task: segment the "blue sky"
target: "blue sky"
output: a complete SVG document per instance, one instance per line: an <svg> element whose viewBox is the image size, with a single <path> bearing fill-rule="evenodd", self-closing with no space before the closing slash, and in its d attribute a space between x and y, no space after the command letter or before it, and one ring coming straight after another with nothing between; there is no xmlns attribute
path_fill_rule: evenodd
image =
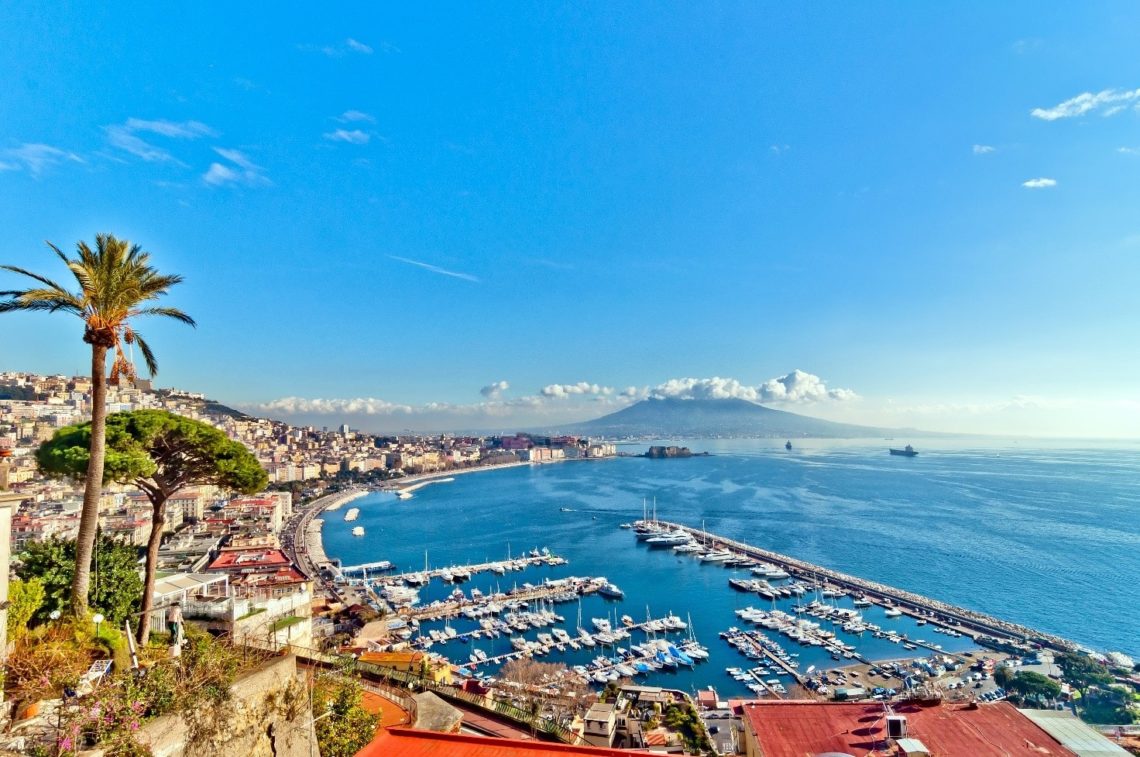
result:
<svg viewBox="0 0 1140 757"><path fill-rule="evenodd" d="M589 417L647 395L756 397L801 412L844 420L951 430L1062 435L1131 435L1140 417L1137 274L1140 270L1140 7L1130 3L988 4L543 3L417 8L254 6L9 2L0 6L0 224L0 261L61 275L43 240L68 248L105 230L143 244L159 266L187 277L169 299L199 319L199 329L140 323L160 357L159 383L202 390L222 400L287 417L388 429L511 425ZM78 324L35 313L2 318L0 369L66 373L85 369Z"/></svg>

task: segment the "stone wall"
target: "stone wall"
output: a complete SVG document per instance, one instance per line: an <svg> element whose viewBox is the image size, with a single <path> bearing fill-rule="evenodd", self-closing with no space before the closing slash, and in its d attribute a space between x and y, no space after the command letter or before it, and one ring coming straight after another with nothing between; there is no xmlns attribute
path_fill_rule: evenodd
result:
<svg viewBox="0 0 1140 757"><path fill-rule="evenodd" d="M271 660L233 683L230 699L216 709L204 707L187 715L165 715L149 722L139 731L138 740L149 748L155 757L204 757L218 755L240 755L252 757L307 757L319 754L312 728L306 684L298 673L295 656L289 655ZM101 749L85 753L84 757L105 757Z"/></svg>

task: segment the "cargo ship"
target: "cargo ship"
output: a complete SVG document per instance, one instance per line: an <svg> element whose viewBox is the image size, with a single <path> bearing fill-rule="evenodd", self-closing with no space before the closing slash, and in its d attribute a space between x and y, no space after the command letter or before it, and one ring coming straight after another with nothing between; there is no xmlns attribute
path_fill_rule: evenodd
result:
<svg viewBox="0 0 1140 757"><path fill-rule="evenodd" d="M892 455L912 457L916 456L920 453L914 450L912 446L908 444L905 448L901 449L889 448L889 453Z"/></svg>

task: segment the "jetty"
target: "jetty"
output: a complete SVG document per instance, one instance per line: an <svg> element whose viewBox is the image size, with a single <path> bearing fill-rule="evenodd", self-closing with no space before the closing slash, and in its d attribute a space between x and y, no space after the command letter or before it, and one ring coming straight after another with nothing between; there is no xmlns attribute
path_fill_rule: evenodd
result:
<svg viewBox="0 0 1140 757"><path fill-rule="evenodd" d="M605 577L587 578L572 577L529 587L518 587L508 592L485 595L476 600L465 597L446 600L423 606L412 606L397 608L396 612L402 619L423 622L448 618L463 614L464 610L474 608L484 608L493 603L511 602L513 603L546 600L559 601L559 597L565 597L566 601L575 600L582 595L595 592L606 583Z"/></svg>
<svg viewBox="0 0 1140 757"><path fill-rule="evenodd" d="M739 640L734 644L738 649L743 646L767 659L770 663L776 665L781 671L790 676L800 685L806 687L806 678L798 670L771 647L781 648L758 631L737 631L733 633L728 633L725 638Z"/></svg>
<svg viewBox="0 0 1140 757"><path fill-rule="evenodd" d="M1007 640L1024 645L1040 644L1058 651L1074 651L1074 645L1068 640L977 612L925 597L918 594L829 569L690 526L666 521L653 521L653 526L686 532L702 543L712 547L729 550L746 557L775 565L797 578L809 581L824 581L843 590L859 594L879 604L896 607L903 612L916 618L935 622L972 638L976 643L985 644Z"/></svg>
<svg viewBox="0 0 1140 757"><path fill-rule="evenodd" d="M359 573L366 579L369 571L378 572L386 572L394 569L395 565L388 560L379 561L338 568L339 574L345 577Z"/></svg>
<svg viewBox="0 0 1140 757"><path fill-rule="evenodd" d="M405 583L413 585L423 584L435 578L467 580L471 576L486 572L491 572L502 575L509 571L516 571L537 565L558 566L568 564L566 559L548 552L540 553L535 549L531 554L518 558L457 566L453 565L439 568L376 576L366 576L367 570L391 570L379 568L389 561L381 561L344 567L339 571L347 583L352 584L366 582L376 585L388 585ZM356 573L364 574L363 578L349 578Z"/></svg>

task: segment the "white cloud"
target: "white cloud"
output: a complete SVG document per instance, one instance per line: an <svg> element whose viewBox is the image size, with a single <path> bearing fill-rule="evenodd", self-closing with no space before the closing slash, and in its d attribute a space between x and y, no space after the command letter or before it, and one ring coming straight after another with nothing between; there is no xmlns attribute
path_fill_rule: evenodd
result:
<svg viewBox="0 0 1140 757"><path fill-rule="evenodd" d="M1131 155L1140 155L1140 148L1130 147L1119 147L1117 151L1122 154Z"/></svg>
<svg viewBox="0 0 1140 757"><path fill-rule="evenodd" d="M373 54L373 48L352 38L347 38L345 42L348 49L354 52L364 54Z"/></svg>
<svg viewBox="0 0 1140 757"><path fill-rule="evenodd" d="M243 152L234 149L215 147L214 151L223 158L234 165L231 166L216 162L212 163L207 171L202 177L204 182L212 186L219 186L227 184L244 184L250 186L266 186L272 183L264 174L261 167L252 162Z"/></svg>
<svg viewBox="0 0 1140 757"><path fill-rule="evenodd" d="M1024 181L1021 186L1032 189L1051 188L1057 186L1057 181L1051 178L1044 177L1040 177Z"/></svg>
<svg viewBox="0 0 1140 757"><path fill-rule="evenodd" d="M507 380L493 382L481 388L482 401L464 404L442 402L408 405L375 398L333 399L282 398L259 404L244 405L241 409L304 423L321 423L336 418L370 430L412 428L419 430L458 431L475 428L504 428L508 430L571 423L598 417L649 397L706 398L732 397L786 404L815 402L822 409L834 412L863 404L839 402L855 398L855 393L845 389L828 389L819 377L800 371L795 371L752 388L732 379L673 379L654 388L630 386L620 391L606 385L585 381L567 384L549 384L533 394L509 398L502 396L511 387Z"/></svg>
<svg viewBox="0 0 1140 757"><path fill-rule="evenodd" d="M797 369L785 375L771 379L758 386L749 386L735 379L717 377L701 379L692 378L672 379L650 390L650 396L661 398L690 399L741 399L762 403L805 403L825 401L843 401L858 398L857 393L847 389L829 389L820 377Z"/></svg>
<svg viewBox="0 0 1140 757"><path fill-rule="evenodd" d="M125 126L129 131L142 131L154 133L173 138L194 139L205 136L217 136L216 132L206 124L197 121L175 122L161 119L155 120L146 120L131 117L126 121Z"/></svg>
<svg viewBox="0 0 1140 757"><path fill-rule="evenodd" d="M224 165L215 162L210 165L207 171L203 176L203 180L208 184L216 186L231 182L235 182L240 180L240 174L233 169Z"/></svg>
<svg viewBox="0 0 1140 757"><path fill-rule="evenodd" d="M171 162L180 163L166 150L151 144L134 134L123 126L116 125L106 127L107 140L111 146L136 156L147 162Z"/></svg>
<svg viewBox="0 0 1140 757"><path fill-rule="evenodd" d="M374 398L336 399L309 399L297 397L286 397L255 405L257 409L270 413L331 415L343 414L387 415L413 412L411 406L401 405Z"/></svg>
<svg viewBox="0 0 1140 757"><path fill-rule="evenodd" d="M815 402L829 400L843 401L856 399L858 395L850 389L828 389L823 379L816 375L797 369L786 375L769 380L759 387L761 402L790 402L794 403Z"/></svg>
<svg viewBox="0 0 1140 757"><path fill-rule="evenodd" d="M376 119L373 115L359 110L348 110L341 114L336 120L342 123L364 122L371 123L375 123Z"/></svg>
<svg viewBox="0 0 1140 757"><path fill-rule="evenodd" d="M505 380L501 380L490 384L481 388L480 393L483 397L496 400L500 398L503 392L510 388L509 382Z"/></svg>
<svg viewBox="0 0 1140 757"><path fill-rule="evenodd" d="M303 52L317 52L329 57L342 57L350 53L356 54L369 55L373 53L373 48L353 38L346 38L343 43L328 45L300 44L296 47Z"/></svg>
<svg viewBox="0 0 1140 757"><path fill-rule="evenodd" d="M1096 93L1086 92L1069 99L1051 108L1036 108L1031 111L1031 116L1042 120L1051 121L1079 116L1105 108L1113 112L1104 114L1109 115L1120 112L1122 103L1129 103L1140 99L1140 88L1132 90L1121 90L1109 89Z"/></svg>
<svg viewBox="0 0 1140 757"><path fill-rule="evenodd" d="M990 145L974 144L972 147L973 154L980 155L990 154L996 152L996 148Z"/></svg>
<svg viewBox="0 0 1140 757"><path fill-rule="evenodd" d="M583 381L575 384L553 384L543 387L540 392L543 397L558 399L563 399L575 396L608 396L614 393L613 388Z"/></svg>
<svg viewBox="0 0 1140 757"><path fill-rule="evenodd" d="M370 141L371 135L358 129L351 130L337 129L323 135L325 139L332 141L340 141L357 145L366 144Z"/></svg>
<svg viewBox="0 0 1140 757"><path fill-rule="evenodd" d="M216 132L209 126L198 121L175 122L162 119L148 120L130 117L124 123L104 127L108 142L111 146L149 162L170 162L184 166L184 163L176 158L167 150L151 143L138 136L139 132L155 134L167 138L192 140L207 136L216 136Z"/></svg>
<svg viewBox="0 0 1140 757"><path fill-rule="evenodd" d="M403 257L390 255L389 258L394 260L425 269L431 272L476 283L480 283L480 279L473 275L449 270L432 264Z"/></svg>
<svg viewBox="0 0 1140 757"><path fill-rule="evenodd" d="M60 163L68 162L85 163L83 159L76 154L50 145L39 143L25 143L17 147L0 151L0 156L5 159L0 161L0 171L12 171L25 170L35 178L41 177L46 170Z"/></svg>
<svg viewBox="0 0 1140 757"><path fill-rule="evenodd" d="M790 150L790 145L786 144L773 144L769 146L769 151L776 155L780 155Z"/></svg>

